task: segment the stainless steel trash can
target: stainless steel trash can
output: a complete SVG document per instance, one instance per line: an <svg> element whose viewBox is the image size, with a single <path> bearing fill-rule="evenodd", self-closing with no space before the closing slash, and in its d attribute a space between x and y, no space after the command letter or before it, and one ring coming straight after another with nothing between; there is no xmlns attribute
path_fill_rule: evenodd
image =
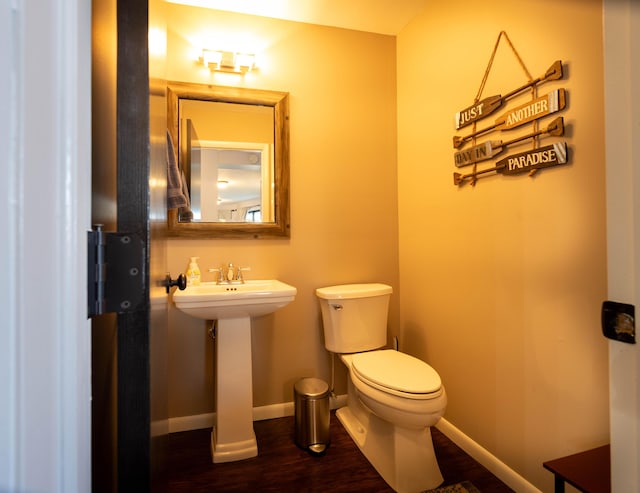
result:
<svg viewBox="0 0 640 493"><path fill-rule="evenodd" d="M294 384L295 442L301 448L315 455L322 455L330 444L330 404L329 400L330 392L328 384L319 378L303 378Z"/></svg>

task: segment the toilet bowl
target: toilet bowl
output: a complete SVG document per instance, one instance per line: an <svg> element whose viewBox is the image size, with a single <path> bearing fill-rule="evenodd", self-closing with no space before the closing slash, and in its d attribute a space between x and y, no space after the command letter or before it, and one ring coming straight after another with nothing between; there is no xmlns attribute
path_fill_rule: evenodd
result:
<svg viewBox="0 0 640 493"><path fill-rule="evenodd" d="M358 447L387 483L398 493L416 493L438 487L443 480L434 452L430 429L443 416L447 401L445 390L438 373L425 362L402 352L382 348L386 342L386 320L391 287L383 284L353 284L316 289L316 294L320 300L326 349L338 355L349 371L347 405L336 412L338 418Z"/></svg>
<svg viewBox="0 0 640 493"><path fill-rule="evenodd" d="M446 405L446 395L439 376L432 367L420 360L404 353L387 349L340 356L347 367L358 397L364 406L381 418L403 427L420 429L435 425L443 415Z"/></svg>

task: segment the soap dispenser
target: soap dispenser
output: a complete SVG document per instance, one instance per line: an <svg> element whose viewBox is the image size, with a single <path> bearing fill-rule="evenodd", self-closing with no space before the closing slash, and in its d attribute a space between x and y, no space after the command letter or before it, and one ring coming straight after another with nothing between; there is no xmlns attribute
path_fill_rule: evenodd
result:
<svg viewBox="0 0 640 493"><path fill-rule="evenodd" d="M197 261L200 257L191 257L189 266L186 274L187 280L187 286L195 286L200 285L201 277L201 273Z"/></svg>

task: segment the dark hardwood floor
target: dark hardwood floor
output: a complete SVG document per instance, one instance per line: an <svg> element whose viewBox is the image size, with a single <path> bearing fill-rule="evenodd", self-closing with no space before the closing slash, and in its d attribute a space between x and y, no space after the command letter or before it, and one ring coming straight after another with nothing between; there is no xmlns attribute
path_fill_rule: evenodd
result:
<svg viewBox="0 0 640 493"><path fill-rule="evenodd" d="M294 443L294 418L290 417L254 422L260 455L254 458L230 463L212 464L210 453L210 429L199 430L176 433L169 436L169 493L228 492L271 492L288 493L393 492L364 457L332 412L331 417L331 445L323 456L315 457L297 447ZM432 429L435 450L444 479L443 486L469 480L483 493L505 493L513 491L469 456L436 429Z"/></svg>

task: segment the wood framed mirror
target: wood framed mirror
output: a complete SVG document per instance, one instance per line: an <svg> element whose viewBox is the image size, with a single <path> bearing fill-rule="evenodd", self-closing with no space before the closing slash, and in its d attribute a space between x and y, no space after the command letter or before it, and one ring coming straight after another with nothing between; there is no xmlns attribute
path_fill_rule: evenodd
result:
<svg viewBox="0 0 640 493"><path fill-rule="evenodd" d="M168 232L170 236L204 238L251 238L288 237L290 233L289 214L289 122L288 93L263 90L178 82L167 83L167 126L174 148L178 168L189 197L189 207L168 209ZM233 190L222 191L223 184Z"/></svg>

